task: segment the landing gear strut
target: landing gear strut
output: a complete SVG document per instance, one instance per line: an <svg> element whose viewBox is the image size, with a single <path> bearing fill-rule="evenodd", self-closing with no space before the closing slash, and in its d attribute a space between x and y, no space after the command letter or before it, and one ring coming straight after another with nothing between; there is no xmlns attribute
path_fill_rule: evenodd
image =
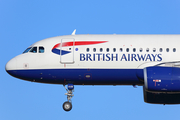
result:
<svg viewBox="0 0 180 120"><path fill-rule="evenodd" d="M73 96L74 86L73 84L68 84L68 89L64 86L66 85L63 85L65 88L67 92L67 93L64 94L67 95L67 100L69 101L64 102L63 107L64 110L66 111L70 111L72 108L72 101L71 100L74 95Z"/></svg>

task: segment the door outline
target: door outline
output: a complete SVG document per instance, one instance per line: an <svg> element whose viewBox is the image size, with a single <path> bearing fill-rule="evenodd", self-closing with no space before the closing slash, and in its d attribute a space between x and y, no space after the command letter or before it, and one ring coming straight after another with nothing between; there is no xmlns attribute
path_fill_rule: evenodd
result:
<svg viewBox="0 0 180 120"><path fill-rule="evenodd" d="M65 39L61 39L60 50L60 63L63 64L73 64L75 62L74 59L74 51L75 39L73 38L63 38ZM71 53L65 54L66 55L61 55L62 53L63 48L71 48ZM62 45L67 42L67 43L71 43L72 41L72 46L63 47L65 46ZM69 57L72 59L68 61L67 59L67 61L65 60Z"/></svg>

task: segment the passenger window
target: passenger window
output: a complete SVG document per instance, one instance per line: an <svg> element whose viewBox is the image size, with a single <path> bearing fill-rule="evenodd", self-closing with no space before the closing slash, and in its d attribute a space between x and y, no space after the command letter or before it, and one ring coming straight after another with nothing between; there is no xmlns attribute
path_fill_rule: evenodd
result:
<svg viewBox="0 0 180 120"><path fill-rule="evenodd" d="M89 52L89 48L87 48L86 51Z"/></svg>
<svg viewBox="0 0 180 120"><path fill-rule="evenodd" d="M169 52L169 48L166 48L166 52Z"/></svg>
<svg viewBox="0 0 180 120"><path fill-rule="evenodd" d="M106 51L109 52L109 48L107 48Z"/></svg>
<svg viewBox="0 0 180 120"><path fill-rule="evenodd" d="M30 51L30 52L37 53L37 47L33 47Z"/></svg>
<svg viewBox="0 0 180 120"><path fill-rule="evenodd" d="M176 48L173 48L173 52L176 52Z"/></svg>
<svg viewBox="0 0 180 120"><path fill-rule="evenodd" d="M113 48L113 52L116 52L116 48Z"/></svg>
<svg viewBox="0 0 180 120"><path fill-rule="evenodd" d="M127 47L126 52L129 52L129 48L128 49Z"/></svg>
<svg viewBox="0 0 180 120"><path fill-rule="evenodd" d="M149 48L148 49L147 47L146 52L149 52Z"/></svg>
<svg viewBox="0 0 180 120"><path fill-rule="evenodd" d="M156 48L153 48L153 52L156 52Z"/></svg>
<svg viewBox="0 0 180 120"><path fill-rule="evenodd" d="M120 48L120 52L123 52L123 50L124 49Z"/></svg>
<svg viewBox="0 0 180 120"><path fill-rule="evenodd" d="M141 52L144 50L141 48L138 50Z"/></svg>
<svg viewBox="0 0 180 120"><path fill-rule="evenodd" d="M44 53L44 47L39 47L39 53Z"/></svg>
<svg viewBox="0 0 180 120"><path fill-rule="evenodd" d="M100 52L104 51L102 50L104 49L100 48Z"/></svg>
<svg viewBox="0 0 180 120"><path fill-rule="evenodd" d="M158 50L161 52L164 50L161 48Z"/></svg>
<svg viewBox="0 0 180 120"><path fill-rule="evenodd" d="M136 52L136 48L133 48L133 52Z"/></svg>
<svg viewBox="0 0 180 120"><path fill-rule="evenodd" d="M93 48L93 51L96 52L96 48Z"/></svg>

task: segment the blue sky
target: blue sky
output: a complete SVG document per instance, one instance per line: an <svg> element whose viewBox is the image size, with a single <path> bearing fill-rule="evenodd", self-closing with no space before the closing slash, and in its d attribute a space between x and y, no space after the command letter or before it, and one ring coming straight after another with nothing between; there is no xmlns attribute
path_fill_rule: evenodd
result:
<svg viewBox="0 0 180 120"><path fill-rule="evenodd" d="M93 0L89 1L79 0L10 0L0 0L0 49L1 53L0 66L0 120L61 120L65 119L84 120L100 119L105 120L120 120L133 120L131 119L145 120L167 119L179 120L179 113L180 105L157 105L144 103L143 96L143 90L141 86L134 88L131 86L75 86L75 95L72 100L73 102L73 109L69 112L64 112L62 108L63 101L66 101L65 90L62 85L58 85L35 83L25 81L14 78L7 74L5 70L5 65L10 59L23 52L27 47L35 42L46 38L55 36L68 35L72 33L74 29L77 29L76 34L159 34L180 34L180 0L153 0L149 1L143 0Z"/></svg>

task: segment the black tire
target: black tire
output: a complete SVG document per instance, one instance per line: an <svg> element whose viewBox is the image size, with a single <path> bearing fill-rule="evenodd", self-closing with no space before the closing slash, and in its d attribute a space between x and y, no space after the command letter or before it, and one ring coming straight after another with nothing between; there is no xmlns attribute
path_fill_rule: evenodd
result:
<svg viewBox="0 0 180 120"><path fill-rule="evenodd" d="M71 102L67 101L63 103L63 109L66 111L70 111L72 109L72 105Z"/></svg>

